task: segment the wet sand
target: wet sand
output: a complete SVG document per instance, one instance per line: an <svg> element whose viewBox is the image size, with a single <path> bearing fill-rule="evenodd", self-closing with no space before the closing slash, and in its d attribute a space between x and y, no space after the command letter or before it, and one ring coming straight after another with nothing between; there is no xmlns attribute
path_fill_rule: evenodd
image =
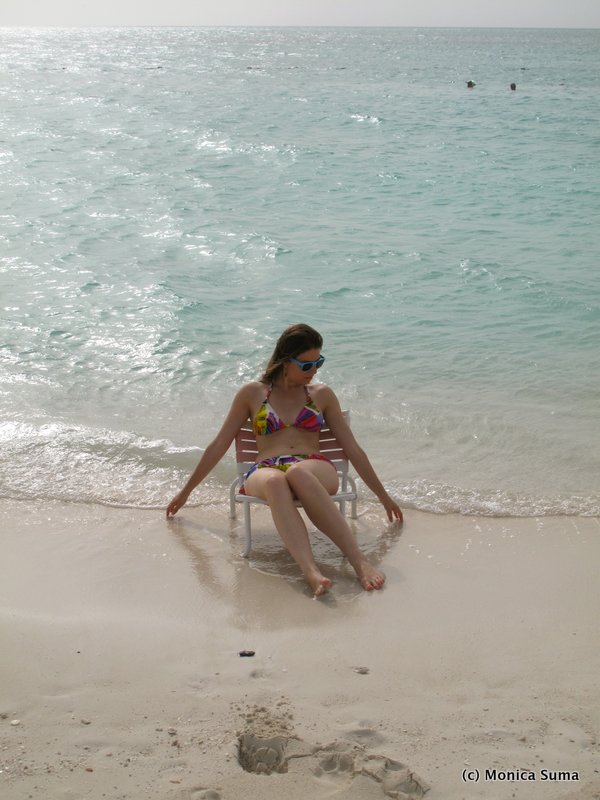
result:
<svg viewBox="0 0 600 800"><path fill-rule="evenodd" d="M160 513L61 503L0 503L0 796L5 800L99 798L203 799L332 797L347 800L426 797L435 800L532 798L585 800L600 797L599 738L600 734L599 520L588 518L492 519L407 512L404 528L388 527L380 513L365 509L354 528L366 551L388 576L384 591L365 594L333 546L317 537L316 558L334 585L331 595L314 601L273 530L266 508L255 511L255 548L249 561L238 556L243 542L238 523L230 523L224 508L186 508L170 523Z"/></svg>

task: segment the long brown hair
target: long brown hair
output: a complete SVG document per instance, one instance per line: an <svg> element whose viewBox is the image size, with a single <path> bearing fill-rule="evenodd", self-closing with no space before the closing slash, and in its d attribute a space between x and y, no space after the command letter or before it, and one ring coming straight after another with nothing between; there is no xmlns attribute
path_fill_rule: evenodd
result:
<svg viewBox="0 0 600 800"><path fill-rule="evenodd" d="M321 349L323 342L322 336L313 328L306 324L300 323L288 326L280 336L263 374L259 381L266 384L272 384L280 375L288 358L297 356L303 352L312 349Z"/></svg>

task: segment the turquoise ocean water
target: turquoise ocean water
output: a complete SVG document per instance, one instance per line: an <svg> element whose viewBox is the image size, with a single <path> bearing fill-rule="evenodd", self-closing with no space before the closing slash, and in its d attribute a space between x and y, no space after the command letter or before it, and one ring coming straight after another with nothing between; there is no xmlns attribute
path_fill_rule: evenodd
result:
<svg viewBox="0 0 600 800"><path fill-rule="evenodd" d="M306 321L322 331L327 362L320 374L352 412L354 429L386 485L405 506L426 510L500 515L599 514L600 334L600 30L590 30L130 28L126 29L0 29L0 497L164 507L218 428L237 385L258 375L279 332L290 322ZM224 503L234 460L229 456L194 497L195 503Z"/></svg>

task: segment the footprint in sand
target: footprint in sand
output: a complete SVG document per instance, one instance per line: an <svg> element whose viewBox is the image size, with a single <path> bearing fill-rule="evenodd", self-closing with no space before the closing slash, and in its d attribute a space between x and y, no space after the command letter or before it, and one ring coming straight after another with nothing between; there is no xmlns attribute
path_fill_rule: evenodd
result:
<svg viewBox="0 0 600 800"><path fill-rule="evenodd" d="M190 795L190 800L221 800L221 796L219 792L215 790L211 789L197 788L193 789Z"/></svg>
<svg viewBox="0 0 600 800"><path fill-rule="evenodd" d="M358 779L369 779L379 786L384 795L393 798L402 798L402 800L416 800L423 797L430 787L405 765L397 761L378 755L366 753L361 746L342 741L338 741L316 751L317 764L311 768L315 777L333 779L343 783L348 789Z"/></svg>
<svg viewBox="0 0 600 800"><path fill-rule="evenodd" d="M273 717L265 732L266 709L261 707L260 724L255 731L250 726L238 736L238 760L243 769L250 773L266 775L291 772L312 774L317 781L336 785L336 796L341 799L360 783L369 785L369 796L380 793L388 797L404 800L420 800L430 787L407 766L395 760L367 752L363 745L347 741L337 741L325 746L314 746L298 738L291 732L288 719ZM247 716L247 720L257 720L258 716L254 713Z"/></svg>
<svg viewBox="0 0 600 800"><path fill-rule="evenodd" d="M282 736L277 736L269 738L260 738L251 733L244 733L238 737L238 759L241 766L248 772L259 774L284 773L288 771L288 759L284 756L288 740Z"/></svg>

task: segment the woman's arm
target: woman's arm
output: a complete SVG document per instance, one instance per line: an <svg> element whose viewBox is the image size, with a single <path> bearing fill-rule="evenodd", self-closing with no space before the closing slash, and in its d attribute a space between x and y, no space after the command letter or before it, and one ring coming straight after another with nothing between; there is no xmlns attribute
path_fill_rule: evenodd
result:
<svg viewBox="0 0 600 800"><path fill-rule="evenodd" d="M320 401L320 405L326 418L327 423L358 474L371 491L376 495L384 507L390 521L397 520L403 522L402 512L395 500L388 494L375 472L365 452L359 445L342 412L337 396L329 387L323 387L319 397L324 396L325 402Z"/></svg>
<svg viewBox="0 0 600 800"><path fill-rule="evenodd" d="M191 493L205 478L219 462L228 450L239 429L250 416L250 395L253 389L249 384L239 390L234 399L229 411L219 432L206 448L197 466L182 489L169 504L167 508L167 517L174 515L187 501Z"/></svg>

